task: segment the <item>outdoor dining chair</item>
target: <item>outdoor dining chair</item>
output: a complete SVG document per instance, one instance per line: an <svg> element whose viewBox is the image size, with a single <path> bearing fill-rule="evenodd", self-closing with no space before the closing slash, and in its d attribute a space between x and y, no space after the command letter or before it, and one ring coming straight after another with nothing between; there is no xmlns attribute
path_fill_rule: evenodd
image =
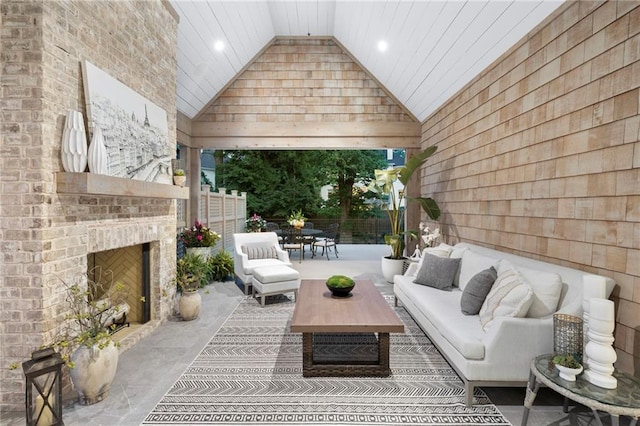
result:
<svg viewBox="0 0 640 426"><path fill-rule="evenodd" d="M304 251L305 239L300 229L294 227L290 227L281 229L282 243L282 248L290 254L295 250L299 250L300 254L299 260L300 264L304 256Z"/></svg>
<svg viewBox="0 0 640 426"><path fill-rule="evenodd" d="M326 253L327 260L329 260L329 251L333 246L334 253L338 259L338 253L337 246L339 223L333 223L328 226L328 230L324 233L324 237L317 238L313 243L312 252L312 257L314 257L318 247L322 247L322 252L321 256Z"/></svg>

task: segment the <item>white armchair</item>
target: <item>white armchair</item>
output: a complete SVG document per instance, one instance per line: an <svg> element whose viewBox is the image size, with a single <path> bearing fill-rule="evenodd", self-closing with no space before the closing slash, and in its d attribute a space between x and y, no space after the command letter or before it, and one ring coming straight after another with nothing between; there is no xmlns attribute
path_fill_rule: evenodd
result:
<svg viewBox="0 0 640 426"><path fill-rule="evenodd" d="M276 232L257 232L255 233L237 233L233 234L234 248L234 270L236 277L240 279L244 285L244 293L248 295L248 290L252 283L252 272L254 268L258 267L274 265L284 265L291 266L288 253L280 248Z"/></svg>

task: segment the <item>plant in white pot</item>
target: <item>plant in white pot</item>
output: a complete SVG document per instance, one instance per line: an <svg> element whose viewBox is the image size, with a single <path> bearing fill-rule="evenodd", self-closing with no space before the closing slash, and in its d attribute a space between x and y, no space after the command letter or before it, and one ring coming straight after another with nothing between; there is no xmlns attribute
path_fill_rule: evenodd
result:
<svg viewBox="0 0 640 426"><path fill-rule="evenodd" d="M408 184L414 172L420 168L437 150L437 146L433 146L407 159L405 165L401 167L390 168L385 170L375 170L375 177L368 189L379 195L382 201L382 208L386 213L391 223L391 232L385 235L385 243L391 247L391 255L382 258L383 275L388 282L393 282L393 276L402 273L402 267L405 235L416 233L404 230L404 210L402 206L405 200L418 202L429 218L433 220L438 220L440 216L440 209L435 200L429 197L421 197L409 198L405 196ZM401 190L396 191L395 185L398 181L405 187Z"/></svg>
<svg viewBox="0 0 640 426"><path fill-rule="evenodd" d="M186 181L186 177L185 172L183 169L177 168L178 169L174 169L173 176L173 180L175 185L183 187L185 185Z"/></svg>
<svg viewBox="0 0 640 426"><path fill-rule="evenodd" d="M185 228L179 235L178 237L184 245L187 253L197 254L203 257L205 260L212 256L213 248L217 242L221 239L220 235L196 219L193 226L189 228Z"/></svg>
<svg viewBox="0 0 640 426"><path fill-rule="evenodd" d="M118 343L113 340L112 332L125 320L130 306L126 303L127 291L123 283L113 281L112 271L97 267L92 269L86 274L80 274L68 282L63 281L66 287L67 314L60 332L51 346L60 351L69 368L71 380L78 395L80 405L89 405L103 400L108 394L116 372L119 356Z"/></svg>

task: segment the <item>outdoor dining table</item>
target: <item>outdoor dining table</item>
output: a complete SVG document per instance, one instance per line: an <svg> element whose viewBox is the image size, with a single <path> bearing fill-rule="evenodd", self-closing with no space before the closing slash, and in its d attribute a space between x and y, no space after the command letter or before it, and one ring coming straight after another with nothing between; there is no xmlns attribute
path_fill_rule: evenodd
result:
<svg viewBox="0 0 640 426"><path fill-rule="evenodd" d="M319 235L323 233L324 231L319 229L311 228L302 228L301 231L301 235L306 237L308 236L312 236L314 237ZM274 231L278 236L282 236L282 229L278 229Z"/></svg>

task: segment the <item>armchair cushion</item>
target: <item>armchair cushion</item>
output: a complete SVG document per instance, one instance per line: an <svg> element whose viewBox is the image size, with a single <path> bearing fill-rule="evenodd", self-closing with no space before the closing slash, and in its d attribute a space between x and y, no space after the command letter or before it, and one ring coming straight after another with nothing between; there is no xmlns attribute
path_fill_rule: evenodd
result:
<svg viewBox="0 0 640 426"><path fill-rule="evenodd" d="M271 259L269 258L278 259L277 247L270 243L249 243L241 246L241 251L247 255L249 260L258 259Z"/></svg>

